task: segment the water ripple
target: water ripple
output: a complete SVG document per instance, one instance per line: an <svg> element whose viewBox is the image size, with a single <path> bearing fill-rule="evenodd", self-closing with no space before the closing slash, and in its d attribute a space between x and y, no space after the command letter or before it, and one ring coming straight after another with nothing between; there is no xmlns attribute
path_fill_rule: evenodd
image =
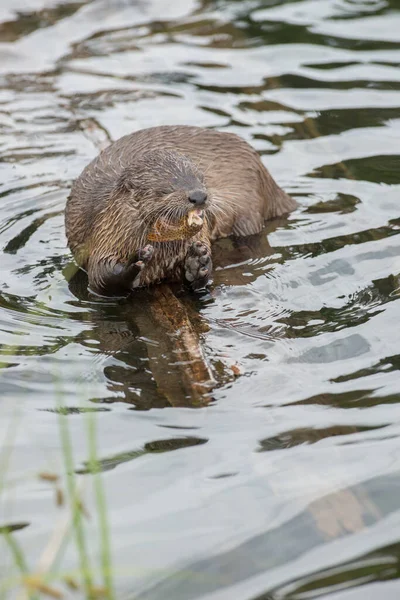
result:
<svg viewBox="0 0 400 600"><path fill-rule="evenodd" d="M132 2L128 0L4 0L0 7L0 441L10 461L0 505L0 545L12 530L33 570L59 514L51 485L36 478L39 471L63 472L59 420L67 420L74 452L74 468L81 480L90 478L86 424L95 415L101 471L106 490L118 598L270 599L391 597L399 575L399 447L400 401L398 332L400 284L399 137L400 132L399 15L397 0L193 0ZM268 224L263 234L244 240L221 240L214 246L214 284L207 295L180 297L197 328L218 386L205 409L171 408L171 398L158 385L156 373L163 369L172 379L178 359L146 314L146 300L105 302L88 295L86 277L78 272L66 247L63 212L71 182L98 151L79 125L88 118L113 139L146 126L174 123L195 124L237 133L252 144L279 183L300 202L296 213ZM62 572L75 572L78 560L71 546L62 558ZM99 548L92 518L87 538L93 557ZM0 570L10 570L7 546L0 553ZM159 428L180 430L165 440ZM84 502L95 513L90 493Z"/></svg>

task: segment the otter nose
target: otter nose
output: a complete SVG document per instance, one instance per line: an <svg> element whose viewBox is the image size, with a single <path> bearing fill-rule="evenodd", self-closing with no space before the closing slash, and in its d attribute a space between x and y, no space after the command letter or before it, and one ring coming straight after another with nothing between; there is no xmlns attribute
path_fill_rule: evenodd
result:
<svg viewBox="0 0 400 600"><path fill-rule="evenodd" d="M207 199L207 195L204 191L200 190L193 190L189 195L189 201L193 203L193 204L200 205L204 204Z"/></svg>

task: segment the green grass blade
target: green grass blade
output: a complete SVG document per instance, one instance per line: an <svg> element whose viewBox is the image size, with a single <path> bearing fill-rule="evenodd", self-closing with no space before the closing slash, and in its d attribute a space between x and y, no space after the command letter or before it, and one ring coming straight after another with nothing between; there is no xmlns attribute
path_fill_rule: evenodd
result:
<svg viewBox="0 0 400 600"><path fill-rule="evenodd" d="M4 531L3 535L13 557L15 565L17 566L20 571L22 576L29 576L29 570L27 565L25 559L24 555L19 545L10 531ZM28 592L28 597L32 600L38 600L38 596L36 594Z"/></svg>
<svg viewBox="0 0 400 600"><path fill-rule="evenodd" d="M110 548L110 538L107 517L106 499L104 491L100 466L97 456L96 423L96 414L89 414L87 418L88 422L89 460L89 464L90 470L93 475L95 495L97 507L99 529L100 533L101 555L101 562L103 578L103 582L108 600L114 600L115 597L113 589L112 572L112 564Z"/></svg>
<svg viewBox="0 0 400 600"><path fill-rule="evenodd" d="M90 600L93 596L93 582L89 558L87 551L84 529L83 517L76 484L76 475L74 471L74 462L70 436L68 427L67 416L60 414L59 417L61 441L65 467L67 484L67 490L72 512L73 510L73 526L76 544L79 556L86 596Z"/></svg>

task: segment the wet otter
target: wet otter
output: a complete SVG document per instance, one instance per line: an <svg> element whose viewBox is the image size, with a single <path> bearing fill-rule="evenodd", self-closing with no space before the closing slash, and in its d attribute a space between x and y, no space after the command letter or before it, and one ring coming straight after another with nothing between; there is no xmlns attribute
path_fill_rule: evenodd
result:
<svg viewBox="0 0 400 600"><path fill-rule="evenodd" d="M186 126L162 126L142 130L120 138L100 153L84 170L73 186L67 202L65 218L68 243L79 265L88 272L90 288L100 295L121 295L138 286L145 286L165 279L171 281L185 280L194 290L205 286L211 274L211 241L231 235L246 236L260 232L265 221L293 210L297 204L275 182L261 161L256 151L242 139L234 134Z"/></svg>

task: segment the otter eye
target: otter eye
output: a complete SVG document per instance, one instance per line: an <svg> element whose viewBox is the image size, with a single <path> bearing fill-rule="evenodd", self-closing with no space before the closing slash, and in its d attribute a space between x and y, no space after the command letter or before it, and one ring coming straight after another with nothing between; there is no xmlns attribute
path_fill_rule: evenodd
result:
<svg viewBox="0 0 400 600"><path fill-rule="evenodd" d="M157 194L156 194L158 199L162 199L163 198L172 192L170 191L172 190L162 189L162 188L157 190Z"/></svg>

